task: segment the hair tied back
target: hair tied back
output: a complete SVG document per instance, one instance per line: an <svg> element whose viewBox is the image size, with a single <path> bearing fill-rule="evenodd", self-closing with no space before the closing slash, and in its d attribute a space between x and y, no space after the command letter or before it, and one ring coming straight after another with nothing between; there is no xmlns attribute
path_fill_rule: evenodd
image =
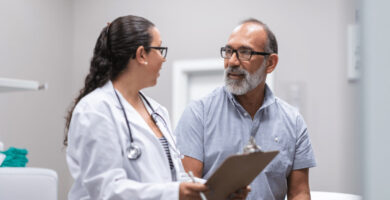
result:
<svg viewBox="0 0 390 200"><path fill-rule="evenodd" d="M108 35L109 30L111 23L109 22L107 22L106 35Z"/></svg>

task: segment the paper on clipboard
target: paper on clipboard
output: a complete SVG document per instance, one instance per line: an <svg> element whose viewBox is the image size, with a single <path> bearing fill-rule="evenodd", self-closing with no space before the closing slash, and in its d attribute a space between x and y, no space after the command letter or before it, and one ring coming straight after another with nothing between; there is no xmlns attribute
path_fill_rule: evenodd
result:
<svg viewBox="0 0 390 200"><path fill-rule="evenodd" d="M252 153L237 155L233 155L227 158L205 183L210 189L206 194L208 200L216 200L227 199L228 195L250 184L255 178L272 160L279 152L279 151L262 152L260 151Z"/></svg>

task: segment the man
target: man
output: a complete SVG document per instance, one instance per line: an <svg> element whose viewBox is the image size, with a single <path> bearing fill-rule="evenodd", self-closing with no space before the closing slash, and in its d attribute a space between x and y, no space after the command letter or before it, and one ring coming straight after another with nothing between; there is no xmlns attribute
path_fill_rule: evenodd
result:
<svg viewBox="0 0 390 200"><path fill-rule="evenodd" d="M221 55L224 59L225 75L225 87L218 88L204 98L189 105L184 112L175 131L178 141L178 146L182 154L184 154L183 165L187 171L191 170L196 176L208 179L212 174L228 156L242 152L252 136L262 151L278 150L280 152L252 183L248 199L259 200L284 199L287 193L288 199L310 199L309 178L309 169L316 165L305 122L297 110L282 100L274 96L272 92L265 83L267 75L274 70L278 62L278 51L276 38L266 24L254 19L250 19L245 21L233 30L225 47L221 48Z"/></svg>

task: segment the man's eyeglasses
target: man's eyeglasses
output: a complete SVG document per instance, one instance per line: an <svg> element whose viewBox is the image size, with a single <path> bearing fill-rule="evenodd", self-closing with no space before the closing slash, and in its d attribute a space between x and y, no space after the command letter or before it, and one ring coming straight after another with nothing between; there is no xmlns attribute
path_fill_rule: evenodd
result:
<svg viewBox="0 0 390 200"><path fill-rule="evenodd" d="M167 55L168 47L162 47L148 46L149 47L145 47L145 49L151 48L152 49L156 49L160 51L162 57L165 59Z"/></svg>
<svg viewBox="0 0 390 200"><path fill-rule="evenodd" d="M248 61L251 59L252 55L261 55L266 56L271 54L272 53L264 52L257 52L247 48L240 48L236 50L230 47L226 46L221 48L221 54L222 58L226 59L230 59L233 55L233 53L236 53L237 58L240 60L244 61Z"/></svg>

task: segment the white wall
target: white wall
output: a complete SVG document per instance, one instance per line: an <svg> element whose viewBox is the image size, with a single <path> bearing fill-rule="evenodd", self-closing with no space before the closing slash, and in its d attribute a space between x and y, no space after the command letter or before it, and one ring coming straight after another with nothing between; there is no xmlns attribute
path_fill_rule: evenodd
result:
<svg viewBox="0 0 390 200"><path fill-rule="evenodd" d="M65 162L62 142L65 112L71 94L69 85L71 81L70 75L70 44L72 40L70 33L72 28L70 16L71 10L71 2L58 0L17 0L11 1L0 0L0 77L4 77L35 80L49 83L49 90L43 91L4 93L0 93L0 138L5 143L5 147L13 146L28 149L29 167L39 167L55 169L59 176L59 193L63 200L70 184L67 166Z"/></svg>
<svg viewBox="0 0 390 200"><path fill-rule="evenodd" d="M275 86L276 94L289 101L291 97L290 85L294 84L299 85L302 96L303 113L307 122L318 163L318 167L311 170L311 186L313 190L320 190L361 194L359 183L359 174L357 146L357 108L355 94L357 90L356 83L347 81L347 31L347 25L355 22L355 4L353 0L340 1L336 0L325 1L313 0L279 1L252 0L244 1L228 1L224 0L208 1L170 1L113 1L98 1L94 4L89 1L74 1L75 37L74 48L78 50L74 65L74 86L73 91L80 86L88 68L88 62L92 54L92 49L99 31L107 22L121 15L131 14L144 16L154 22L160 30L165 45L169 46L168 60L164 65L157 86L146 91L171 111L171 94L172 64L173 60L212 58L219 58L219 48L225 44L230 33L238 22L249 17L254 17L265 21L274 31L279 41L280 51L280 62L275 73Z"/></svg>
<svg viewBox="0 0 390 200"><path fill-rule="evenodd" d="M361 150L363 159L361 163L364 167L363 169L364 181L364 195L365 199L376 199L380 200L389 199L390 194L389 185L390 174L388 169L390 164L389 155L389 148L390 136L389 132L390 94L390 81L389 77L390 71L390 63L389 59L390 45L389 34L390 36L390 24L389 20L390 16L388 9L390 6L390 1L372 0L360 0L362 11L362 60L364 72L363 76L362 93L362 105L363 111L361 117L363 123L361 132L362 146Z"/></svg>
<svg viewBox="0 0 390 200"><path fill-rule="evenodd" d="M347 81L347 25L355 22L355 6L353 1L343 1L334 0L330 1L299 1L303 3L288 1L292 3L285 6L287 10L279 14L283 16L276 23L276 32L281 48L280 57L281 61L275 76L276 93L288 101L293 97L291 86L296 85L301 87L303 106L302 111L308 126L316 157L318 166L311 171L311 185L313 190L320 190L361 194L360 185L359 162L360 156L358 152L359 143L358 134L358 115L359 111L357 98L358 86L356 82Z"/></svg>
<svg viewBox="0 0 390 200"><path fill-rule="evenodd" d="M347 25L354 22L354 0L334 0L324 1L316 0L274 1L258 0L236 1L231 0L195 1L168 0L164 1L150 0L140 1L110 0L56 1L14 1L0 1L0 25L0 55L1 59L0 76L31 79L50 82L49 91L6 94L0 94L0 130L6 144L27 147L30 151L30 166L41 166L56 169L60 176L60 199L66 199L65 193L69 188L72 180L68 173L61 147L65 111L82 86L97 37L101 29L110 21L121 15L133 14L145 17L155 23L160 30L165 45L169 46L168 60L164 65L157 86L145 91L171 110L172 95L172 64L173 60L215 58L219 58L219 48L225 44L230 33L239 21L251 17L261 19L269 25L278 38L280 50L280 62L275 73L275 93L286 100L291 100L291 84L300 85L302 111L307 122L319 166L311 171L311 189L318 190L353 193L360 194L358 163L359 157L356 150L357 140L357 113L355 97L357 90L355 83L347 81L347 60L346 35Z"/></svg>

